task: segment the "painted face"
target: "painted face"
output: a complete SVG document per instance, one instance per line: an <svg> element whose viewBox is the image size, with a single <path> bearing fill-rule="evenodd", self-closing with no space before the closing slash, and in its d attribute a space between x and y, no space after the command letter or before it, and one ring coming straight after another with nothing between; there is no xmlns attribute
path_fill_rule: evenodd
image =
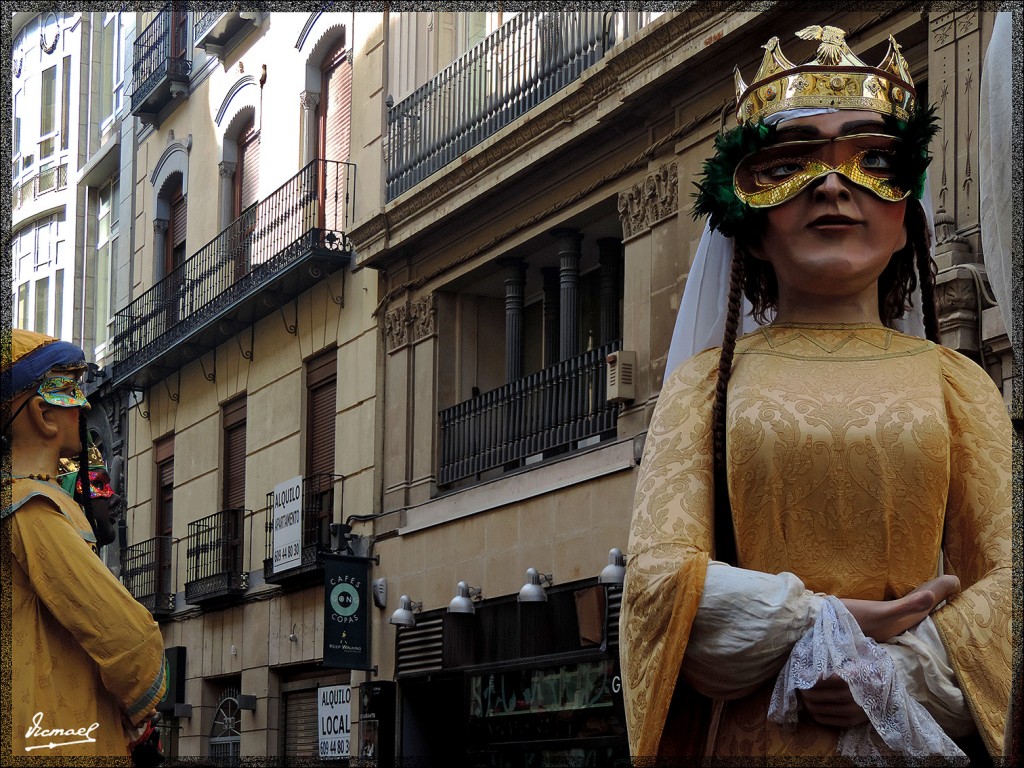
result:
<svg viewBox="0 0 1024 768"><path fill-rule="evenodd" d="M776 144L749 155L741 161L734 175L734 186L737 197L753 208L766 208L782 204L799 194L811 183L831 173L837 173L888 202L897 202L911 194L895 183L895 159L900 147L899 138L879 133L858 133L827 138L790 141Z"/></svg>
<svg viewBox="0 0 1024 768"><path fill-rule="evenodd" d="M59 407L70 408L84 407L88 405L87 399L77 379L71 376L53 376L44 380L37 389L38 394L48 403Z"/></svg>
<svg viewBox="0 0 1024 768"><path fill-rule="evenodd" d="M92 498L109 498L114 495L114 491L110 483L110 478L105 469L89 470L89 479ZM80 482L76 482L76 491L79 495L83 494Z"/></svg>
<svg viewBox="0 0 1024 768"><path fill-rule="evenodd" d="M779 310L789 312L797 305L862 296L866 305L877 305L877 281L894 254L906 245L907 235L904 223L907 200L888 201L836 170L805 181L800 190L784 201L765 210L766 228L761 241L751 248L752 254L771 263L779 286ZM793 119L780 127L779 134L784 139L805 136L839 147L843 142L830 140L849 135L871 132L882 125L880 116L872 112L844 110L838 112ZM846 156L851 159L859 153L851 152Z"/></svg>

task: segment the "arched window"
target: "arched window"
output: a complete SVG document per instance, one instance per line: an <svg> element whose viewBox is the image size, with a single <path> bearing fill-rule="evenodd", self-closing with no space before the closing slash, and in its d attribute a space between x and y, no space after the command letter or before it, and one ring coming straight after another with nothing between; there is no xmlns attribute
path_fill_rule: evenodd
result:
<svg viewBox="0 0 1024 768"><path fill-rule="evenodd" d="M235 766L240 765L240 737L241 717L237 690L230 688L224 691L215 713L210 735L210 755L220 766Z"/></svg>
<svg viewBox="0 0 1024 768"><path fill-rule="evenodd" d="M234 177L234 202L233 219L237 219L243 211L258 201L259 187L260 135L256 128L254 119L250 118L239 134L237 140L237 165Z"/></svg>
<svg viewBox="0 0 1024 768"><path fill-rule="evenodd" d="M325 58L321 66L322 77L320 102L318 107L320 124L320 150L319 157L326 160L347 161L349 157L350 145L351 99L352 68L343 39Z"/></svg>

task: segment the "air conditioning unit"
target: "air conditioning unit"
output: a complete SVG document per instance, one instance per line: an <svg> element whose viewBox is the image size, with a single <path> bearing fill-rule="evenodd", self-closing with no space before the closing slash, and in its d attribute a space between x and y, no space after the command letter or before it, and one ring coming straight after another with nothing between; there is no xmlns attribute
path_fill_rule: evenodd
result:
<svg viewBox="0 0 1024 768"><path fill-rule="evenodd" d="M611 353L606 357L607 369L606 381L608 402L619 403L635 400L635 379L636 355L634 351L621 350Z"/></svg>

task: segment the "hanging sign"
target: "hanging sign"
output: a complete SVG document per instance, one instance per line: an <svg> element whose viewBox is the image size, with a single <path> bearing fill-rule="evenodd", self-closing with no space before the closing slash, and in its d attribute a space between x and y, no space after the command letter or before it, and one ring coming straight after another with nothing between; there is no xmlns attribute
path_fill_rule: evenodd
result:
<svg viewBox="0 0 1024 768"><path fill-rule="evenodd" d="M339 685L318 688L318 730L319 758L324 759L335 759L346 758L350 756L351 687L347 685Z"/></svg>
<svg viewBox="0 0 1024 768"><path fill-rule="evenodd" d="M324 554L325 587L324 592L325 607L324 622L323 667L371 670L369 640L369 577L370 559L339 555Z"/></svg>
<svg viewBox="0 0 1024 768"><path fill-rule="evenodd" d="M273 529L272 533L273 551L273 573L277 573L300 566L302 561L301 547L302 543L302 476L275 485L273 492Z"/></svg>

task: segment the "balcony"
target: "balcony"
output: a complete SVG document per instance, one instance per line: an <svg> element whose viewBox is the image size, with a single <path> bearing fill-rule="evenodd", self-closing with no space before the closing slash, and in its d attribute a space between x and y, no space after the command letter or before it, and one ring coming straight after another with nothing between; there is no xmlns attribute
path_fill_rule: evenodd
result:
<svg viewBox="0 0 1024 768"><path fill-rule="evenodd" d="M12 213L16 212L22 207L32 201L50 192L65 189L67 185L68 167L65 162L57 166L52 166L42 170L19 183L12 184Z"/></svg>
<svg viewBox="0 0 1024 768"><path fill-rule="evenodd" d="M253 11L226 12L214 11L205 12L196 12L193 27L193 37L195 47L204 49L208 54L215 55L222 61L239 42L252 30L263 24L263 13Z"/></svg>
<svg viewBox="0 0 1024 768"><path fill-rule="evenodd" d="M195 359L278 308L344 266L351 256L351 247L345 231L354 211L354 165L316 159L264 200L249 208L219 235L114 317L113 378L115 386L130 380L139 386L146 386Z"/></svg>
<svg viewBox="0 0 1024 768"><path fill-rule="evenodd" d="M185 28L180 22L184 12L170 11L161 11L150 25L140 33L134 44L133 77L134 89L131 95L131 112L146 124L156 124L161 111L177 97L187 96L192 63L188 56L184 38Z"/></svg>
<svg viewBox="0 0 1024 768"><path fill-rule="evenodd" d="M308 586L322 579L324 554L338 551L332 545L331 526L333 519L335 492L335 482L343 479L340 475L316 474L303 478L301 517L301 564L285 570L274 571L273 493L268 493L267 498L264 576L267 583L290 587Z"/></svg>
<svg viewBox="0 0 1024 768"><path fill-rule="evenodd" d="M444 486L497 469L514 469L537 460L579 449L616 434L618 406L606 400L607 355L622 348L620 339L568 359L516 381L472 398L440 412L440 449L438 485Z"/></svg>
<svg viewBox="0 0 1024 768"><path fill-rule="evenodd" d="M188 524L187 579L185 586L185 602L192 605L209 605L224 602L245 593L248 588L248 573L244 567L243 526L245 509L228 509Z"/></svg>
<svg viewBox="0 0 1024 768"><path fill-rule="evenodd" d="M170 616L175 608L175 594L171 566L173 541L171 537L155 537L123 549L121 553L121 580L133 597L158 619Z"/></svg>
<svg viewBox="0 0 1024 768"><path fill-rule="evenodd" d="M387 165L386 198L391 201L523 115L577 79L620 40L639 29L651 13L561 12L525 12L517 15L388 111L386 157Z"/></svg>

